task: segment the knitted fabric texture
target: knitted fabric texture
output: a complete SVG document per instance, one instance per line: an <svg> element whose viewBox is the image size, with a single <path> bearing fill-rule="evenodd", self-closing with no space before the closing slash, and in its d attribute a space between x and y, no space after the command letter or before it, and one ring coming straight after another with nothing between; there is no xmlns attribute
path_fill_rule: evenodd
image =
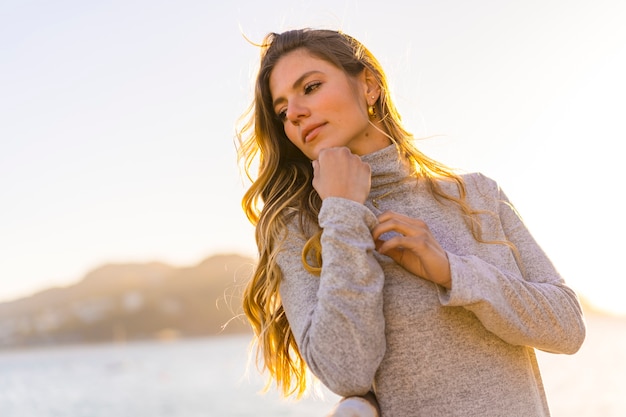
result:
<svg viewBox="0 0 626 417"><path fill-rule="evenodd" d="M300 254L305 241L294 219L278 261L284 276L280 288L282 302L300 351L310 369L329 389L342 396L362 394L374 387L384 417L422 416L509 417L548 416L549 412L534 349L571 354L578 350L585 336L585 327L579 302L533 237L496 182L480 174L464 174L468 201L473 208L493 213L481 215L485 240L510 240L522 255L517 259L507 245L479 243L474 239L457 206L433 199L423 183L409 176L409 171L399 158L395 146L391 146L361 158L372 167L372 191L365 205L341 198L325 198L320 213L323 267L320 277L309 274L303 267ZM448 255L453 287L449 290L409 273L389 258L376 252L370 231L382 210L392 210L424 221ZM453 195L457 189L452 183L442 182L444 189ZM377 209L371 200L384 194Z"/></svg>

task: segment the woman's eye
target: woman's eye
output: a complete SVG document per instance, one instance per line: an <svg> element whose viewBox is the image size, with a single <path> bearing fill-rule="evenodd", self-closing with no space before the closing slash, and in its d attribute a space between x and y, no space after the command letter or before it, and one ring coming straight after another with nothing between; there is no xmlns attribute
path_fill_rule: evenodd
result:
<svg viewBox="0 0 626 417"><path fill-rule="evenodd" d="M318 81L313 81L304 85L303 89L304 91L304 95L310 94L312 92L321 86L322 82ZM276 116L278 120L284 123L287 119L287 109L282 109L276 113Z"/></svg>
<svg viewBox="0 0 626 417"><path fill-rule="evenodd" d="M305 94L308 94L318 88L321 84L321 82L317 81L313 81L315 82L311 82L305 85L304 90Z"/></svg>

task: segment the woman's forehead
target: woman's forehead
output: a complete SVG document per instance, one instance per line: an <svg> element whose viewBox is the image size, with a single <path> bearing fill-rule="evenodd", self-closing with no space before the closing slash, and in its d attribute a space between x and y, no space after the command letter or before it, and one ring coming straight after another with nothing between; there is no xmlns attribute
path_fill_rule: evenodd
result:
<svg viewBox="0 0 626 417"><path fill-rule="evenodd" d="M336 67L327 61L312 54L308 51L304 49L297 49L282 56L276 63L269 76L269 85L272 96L279 94L285 90L287 91L297 86L298 81L307 74L317 72L326 74L332 72L339 71Z"/></svg>

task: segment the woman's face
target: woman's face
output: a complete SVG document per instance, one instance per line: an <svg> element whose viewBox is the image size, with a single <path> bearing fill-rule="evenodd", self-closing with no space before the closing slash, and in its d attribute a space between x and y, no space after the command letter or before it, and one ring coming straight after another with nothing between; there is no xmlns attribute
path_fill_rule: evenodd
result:
<svg viewBox="0 0 626 417"><path fill-rule="evenodd" d="M345 72L324 60L313 56L304 49L297 49L281 57L270 74L269 85L275 113L283 123L285 133L289 140L311 160L316 160L321 149L346 146L355 154L362 155L381 149L390 143L389 139L369 122L367 107L378 99L380 91L374 80L365 70L358 77L350 77Z"/></svg>

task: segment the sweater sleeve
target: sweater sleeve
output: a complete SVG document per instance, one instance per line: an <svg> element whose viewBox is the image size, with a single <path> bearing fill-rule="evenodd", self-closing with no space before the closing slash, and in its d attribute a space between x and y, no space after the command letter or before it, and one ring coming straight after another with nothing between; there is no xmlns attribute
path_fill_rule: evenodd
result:
<svg viewBox="0 0 626 417"><path fill-rule="evenodd" d="M440 300L444 306L461 306L473 312L487 329L508 343L534 347L548 352L572 354L578 351L585 337L585 326L581 308L576 295L566 284L542 249L535 240L501 189L496 186L499 219L504 235L519 251L518 267L515 272L507 271L476 255L462 256L448 253L452 278L452 290L440 293Z"/></svg>
<svg viewBox="0 0 626 417"><path fill-rule="evenodd" d="M377 221L373 213L364 206L349 200L329 197L323 202L319 216L319 221L323 231L321 239L323 264L320 277L314 276L303 268L301 257L304 240L291 230L277 260L283 274L280 290L281 300L301 354L310 369L329 389L342 396L361 395L371 389L375 373L385 353L385 340L382 293L384 277L381 267L373 256L374 244L370 231Z"/></svg>

